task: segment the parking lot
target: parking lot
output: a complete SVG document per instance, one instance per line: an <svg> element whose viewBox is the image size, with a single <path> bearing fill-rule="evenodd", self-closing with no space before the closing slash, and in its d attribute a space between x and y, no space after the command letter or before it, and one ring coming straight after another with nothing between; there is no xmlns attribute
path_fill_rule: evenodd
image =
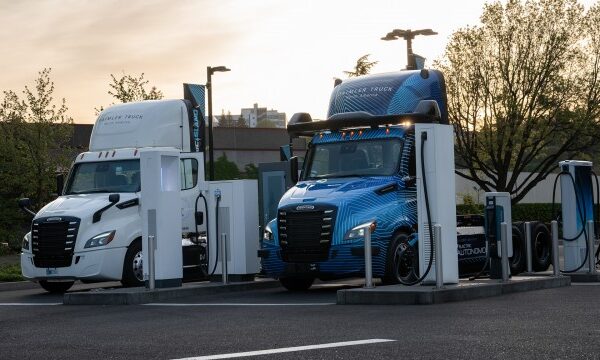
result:
<svg viewBox="0 0 600 360"><path fill-rule="evenodd" d="M167 359L194 358L233 358L252 355L275 359L475 358L597 358L600 353L599 306L600 286L596 284L573 285L569 287L528 292L470 301L427 306L335 306L336 290L351 286L360 286L360 279L343 284L317 284L307 292L289 293L282 288L183 298L156 304L121 306L64 306L60 296L46 294L40 289L24 285L14 290L3 289L0 293L0 351L3 359L44 358L70 359L89 358ZM80 285L74 289L98 287L93 285Z"/></svg>

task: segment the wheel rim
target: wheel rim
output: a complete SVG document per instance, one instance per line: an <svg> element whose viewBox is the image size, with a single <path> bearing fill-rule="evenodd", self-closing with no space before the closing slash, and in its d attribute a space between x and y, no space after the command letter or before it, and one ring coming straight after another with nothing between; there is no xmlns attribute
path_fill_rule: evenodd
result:
<svg viewBox="0 0 600 360"><path fill-rule="evenodd" d="M143 260L142 251L139 251L133 258L132 267L135 278L139 281L143 281Z"/></svg>
<svg viewBox="0 0 600 360"><path fill-rule="evenodd" d="M414 254L412 248L406 245L406 243L400 243L396 248L394 254L394 274L397 279L401 281L405 281L409 279L411 275L415 273L414 264L413 257L414 259Z"/></svg>

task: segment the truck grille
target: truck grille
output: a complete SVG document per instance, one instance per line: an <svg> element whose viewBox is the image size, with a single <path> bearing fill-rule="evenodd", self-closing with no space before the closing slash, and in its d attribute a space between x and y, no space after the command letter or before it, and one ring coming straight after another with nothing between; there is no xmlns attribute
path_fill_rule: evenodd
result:
<svg viewBox="0 0 600 360"><path fill-rule="evenodd" d="M308 210L298 210L294 207L287 209L282 209L278 211L278 231L281 249L282 260L288 262L305 262L309 263L327 260L333 233L335 221L336 209L329 207L315 207Z"/></svg>
<svg viewBox="0 0 600 360"><path fill-rule="evenodd" d="M62 216L60 217L50 217L35 219L32 224L32 250L35 267L67 267L71 266L80 220L79 218Z"/></svg>

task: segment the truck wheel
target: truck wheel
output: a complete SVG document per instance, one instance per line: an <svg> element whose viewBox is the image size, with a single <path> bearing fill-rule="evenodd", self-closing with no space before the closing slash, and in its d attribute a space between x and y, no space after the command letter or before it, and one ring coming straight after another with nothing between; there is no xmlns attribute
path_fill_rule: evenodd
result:
<svg viewBox="0 0 600 360"><path fill-rule="evenodd" d="M551 263L551 236L548 228L543 222L535 222L532 227L532 233L531 237L532 245L532 267L534 271L546 271L549 267Z"/></svg>
<svg viewBox="0 0 600 360"><path fill-rule="evenodd" d="M315 279L313 278L302 278L288 277L286 278L280 278L280 281L283 287L290 291L304 291L309 289L312 285Z"/></svg>
<svg viewBox="0 0 600 360"><path fill-rule="evenodd" d="M141 240L135 240L130 246L127 251L124 262L123 269L123 273L121 283L126 287L139 287L144 285L143 273L142 252L142 247Z"/></svg>
<svg viewBox="0 0 600 360"><path fill-rule="evenodd" d="M388 250L386 262L386 273L382 280L384 284L390 284L407 283L412 282L418 279L419 269L419 261L418 246L411 246L408 241L408 234L404 233L398 233L393 239Z"/></svg>
<svg viewBox="0 0 600 360"><path fill-rule="evenodd" d="M509 260L510 270L512 275L517 275L525 270L526 262L526 257L525 243L523 234L517 225L512 225L512 238L513 256Z"/></svg>
<svg viewBox="0 0 600 360"><path fill-rule="evenodd" d="M64 293L72 287L74 283L74 281L54 281L40 280L39 283L41 287L50 293Z"/></svg>

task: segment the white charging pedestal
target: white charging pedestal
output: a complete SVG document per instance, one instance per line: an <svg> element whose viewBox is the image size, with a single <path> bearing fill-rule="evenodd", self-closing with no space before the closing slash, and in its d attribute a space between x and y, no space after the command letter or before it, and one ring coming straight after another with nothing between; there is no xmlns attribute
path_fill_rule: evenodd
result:
<svg viewBox="0 0 600 360"><path fill-rule="evenodd" d="M143 268L145 281L148 287L150 278L149 259L149 237L154 237L155 244L154 261L155 287L160 288L181 286L182 278L182 253L181 232L182 224L180 186L180 150L172 148L140 149L141 203Z"/></svg>
<svg viewBox="0 0 600 360"><path fill-rule="evenodd" d="M586 225L587 221L594 220L594 205L591 179L592 163L588 161L568 160L559 162L560 169L571 174L574 183L568 175L562 175L560 179L563 228L563 237L570 239L575 239L571 241L563 241L564 251L564 269L568 271L574 270L580 267L586 257L586 233L582 231ZM578 270L581 272L587 271L589 266L589 259L587 259L585 264Z"/></svg>
<svg viewBox="0 0 600 360"><path fill-rule="evenodd" d="M443 284L458 284L458 260L456 222L456 210L454 162L454 140L453 127L449 125L435 124L429 123L427 124L415 124L417 194L419 245L419 262L420 274L424 274L427 268L431 254L430 233L429 222L431 222L431 232L436 224L441 225L441 247L443 278ZM431 219L427 217L426 206L421 167L421 144L424 141L425 170ZM436 284L436 266L434 257L431 269L423 281L424 284ZM421 140L423 132L427 133L427 140Z"/></svg>
<svg viewBox="0 0 600 360"><path fill-rule="evenodd" d="M209 273L214 269L215 280L221 280L223 254L220 242L218 260L215 269L215 261L217 257L217 243L224 239L227 249L227 273L230 281L248 281L253 280L255 275L259 272L259 259L256 255L259 247L258 205L258 184L256 180L229 180L225 181L209 181L209 192L207 197L209 209ZM216 208L217 204L215 194L220 194L221 198L218 205L218 230L216 226Z"/></svg>

